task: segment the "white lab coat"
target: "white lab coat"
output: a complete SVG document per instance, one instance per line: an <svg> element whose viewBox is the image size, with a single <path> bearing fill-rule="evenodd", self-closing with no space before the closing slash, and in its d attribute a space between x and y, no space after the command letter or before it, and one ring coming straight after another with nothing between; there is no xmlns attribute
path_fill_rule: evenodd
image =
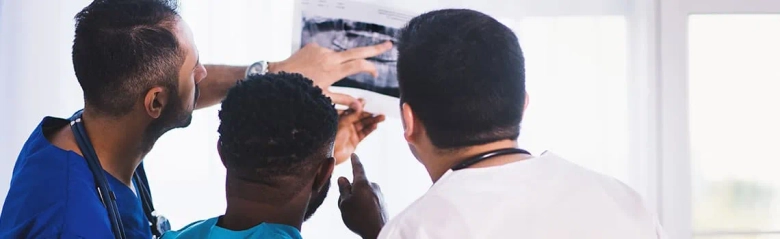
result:
<svg viewBox="0 0 780 239"><path fill-rule="evenodd" d="M632 189L615 179L594 172L569 162L551 153L546 153L541 156L496 167L462 169L454 172L450 171L432 186L429 191L387 224L381 231L379 239L413 238L417 239L496 238L550 239L629 239L656 239L665 237L656 217L646 209L639 195Z"/></svg>

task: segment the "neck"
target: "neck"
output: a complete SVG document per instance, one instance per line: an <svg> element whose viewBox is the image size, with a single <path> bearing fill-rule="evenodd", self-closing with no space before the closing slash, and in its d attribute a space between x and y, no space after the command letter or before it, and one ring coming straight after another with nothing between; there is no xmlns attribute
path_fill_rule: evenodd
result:
<svg viewBox="0 0 780 239"><path fill-rule="evenodd" d="M82 115L82 121L87 132L88 137L97 155L103 169L111 175L126 185L131 187L133 174L145 154L144 145L144 126L135 121L128 119L130 117L108 117L85 109Z"/></svg>
<svg viewBox="0 0 780 239"><path fill-rule="evenodd" d="M453 151L440 150L436 149L433 153L428 154L428 157L422 160L433 182L437 182L444 174L454 166L460 163L464 160L479 154L495 150L507 148L517 148L517 142L512 140L505 140L486 144L468 147L464 149L460 149ZM478 168L498 166L527 159L531 156L529 155L512 154L514 155L507 155L494 157L484 161L474 164L468 168Z"/></svg>
<svg viewBox="0 0 780 239"><path fill-rule="evenodd" d="M226 181L227 195L227 208L219 223L219 226L230 230L238 231L248 229L264 223L282 224L292 226L296 228L300 231L303 221L309 198L302 194L296 195L291 199L281 199L274 195L281 195L285 192L280 192L278 188L265 185L247 182L239 179L232 178L229 174Z"/></svg>

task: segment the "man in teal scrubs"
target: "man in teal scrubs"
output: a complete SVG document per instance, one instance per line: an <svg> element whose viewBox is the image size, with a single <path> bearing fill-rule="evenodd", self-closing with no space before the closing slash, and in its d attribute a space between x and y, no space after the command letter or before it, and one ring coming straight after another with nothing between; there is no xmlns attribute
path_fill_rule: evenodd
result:
<svg viewBox="0 0 780 239"><path fill-rule="evenodd" d="M169 130L189 126L193 109L203 108L219 103L231 86L244 77L247 67L207 66L202 65L189 27L176 11L176 2L168 0L96 0L76 15L76 29L72 55L75 74L83 90L85 105L81 119L115 199L126 238L151 238L152 234L138 194L139 186L132 182L133 174L159 137ZM76 141L68 119L46 117L35 129L21 150L13 170L10 188L0 215L0 238L115 238L106 209L99 196L93 176ZM315 83L325 89L335 81L359 72L375 72L374 67L363 59L387 50L391 46L381 45L342 52L334 52L315 45L309 45L285 60L277 63L260 64L259 73L284 71L301 73L313 79ZM359 109L360 103L342 95L326 93L340 103ZM355 123L375 123L379 118L369 115L355 120ZM354 149L356 142L348 141L341 145L347 149Z"/></svg>
<svg viewBox="0 0 780 239"><path fill-rule="evenodd" d="M346 112L339 118L330 100L309 80L298 74L281 73L250 77L230 90L219 114L220 118L218 151L227 170L226 178L227 208L224 215L191 224L179 231L165 233L163 239L186 238L301 238L300 231L302 223L311 216L323 202L328 191L335 162L333 155L335 141L345 140L357 143L374 130L374 123L357 123L364 113L357 111ZM376 237L385 220L378 207L366 207L347 216L358 218L364 222L358 223L345 219L346 225L365 238ZM354 155L353 166L357 179L365 179L365 173ZM347 128L354 132L353 137L337 137L337 132ZM381 121L382 117L374 119L368 117L365 121ZM368 185L368 180L357 180L355 184L364 183ZM356 185L352 189L363 190L371 187L362 188ZM354 193L373 193L369 191L358 191Z"/></svg>

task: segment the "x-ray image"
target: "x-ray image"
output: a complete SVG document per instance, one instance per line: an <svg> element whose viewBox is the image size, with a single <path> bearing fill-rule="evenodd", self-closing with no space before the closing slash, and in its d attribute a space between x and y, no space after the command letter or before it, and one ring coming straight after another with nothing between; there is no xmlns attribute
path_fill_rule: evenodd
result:
<svg viewBox="0 0 780 239"><path fill-rule="evenodd" d="M398 29L375 24L339 19L316 17L308 17L304 14L302 18L303 22L301 34L301 47L314 41L321 46L329 48L335 51L342 51L358 47L375 45L388 41L393 42L394 46L391 50L378 56L367 59L376 65L378 74L376 78L369 74L363 73L348 77L334 84L334 86L350 87L363 89L394 97L399 97L398 83L396 69L398 52L395 46Z"/></svg>

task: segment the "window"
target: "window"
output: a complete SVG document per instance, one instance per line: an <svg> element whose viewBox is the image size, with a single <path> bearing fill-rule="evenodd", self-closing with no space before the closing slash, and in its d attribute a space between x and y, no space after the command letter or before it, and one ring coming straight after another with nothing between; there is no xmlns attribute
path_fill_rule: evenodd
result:
<svg viewBox="0 0 780 239"><path fill-rule="evenodd" d="M710 238L717 235L733 235L719 238L749 239L756 238L780 238L780 182L775 165L780 158L775 150L780 143L780 111L777 106L780 101L780 71L777 66L780 59L780 15L713 15L693 15L689 18L688 49L689 79L689 120L692 167L693 228L697 238Z"/></svg>
<svg viewBox="0 0 780 239"><path fill-rule="evenodd" d="M579 164L625 181L629 180L628 138L627 35L627 23L623 15L603 16L539 16L520 19L500 18L518 34L527 59L527 80L530 102L521 137L521 145L536 154L549 150ZM156 208L170 218L175 230L193 221L221 215L225 209L224 184L225 171L216 153L217 106L196 112L190 128L170 132L161 138L145 162L153 190ZM183 18L191 25L204 62L224 64L245 64L262 59L281 60L290 53L292 3L272 1L228 1L190 0L182 3ZM426 171L412 156L402 136L402 128L399 119L389 119L360 146L357 152L363 160L369 178L382 186L390 216L396 215L426 191L431 183ZM314 216L303 226L303 237L308 238L356 238L343 224L336 203L338 196L337 185L333 184L327 200ZM348 163L337 167L333 177L352 174Z"/></svg>
<svg viewBox="0 0 780 239"><path fill-rule="evenodd" d="M569 16L567 17L539 17L527 18L509 25L514 28L519 37L526 57L527 89L529 96L529 104L522 127L520 142L521 147L526 147L537 155L548 150L576 163L625 181L629 181L628 158L627 53L626 22L624 16Z"/></svg>

